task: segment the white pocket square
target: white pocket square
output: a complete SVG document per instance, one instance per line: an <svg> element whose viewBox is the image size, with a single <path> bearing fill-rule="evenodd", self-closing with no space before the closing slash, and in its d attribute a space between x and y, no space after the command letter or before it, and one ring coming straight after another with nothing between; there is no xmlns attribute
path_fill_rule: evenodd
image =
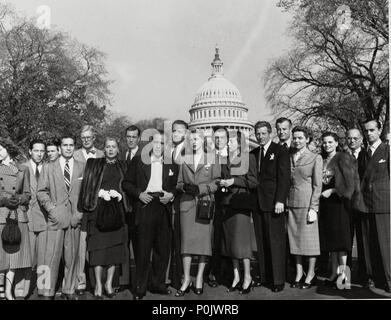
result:
<svg viewBox="0 0 391 320"><path fill-rule="evenodd" d="M80 177L76 180L83 180L83 177Z"/></svg>
<svg viewBox="0 0 391 320"><path fill-rule="evenodd" d="M174 174L172 170L170 168L169 170L169 176L173 176Z"/></svg>
<svg viewBox="0 0 391 320"><path fill-rule="evenodd" d="M383 163L387 161L383 159L381 159L381 161L380 159L378 163Z"/></svg>

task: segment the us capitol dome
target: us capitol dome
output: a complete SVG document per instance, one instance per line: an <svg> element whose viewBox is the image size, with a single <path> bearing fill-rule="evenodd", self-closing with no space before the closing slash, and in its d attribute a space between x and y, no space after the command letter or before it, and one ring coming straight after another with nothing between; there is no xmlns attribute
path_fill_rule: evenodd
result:
<svg viewBox="0 0 391 320"><path fill-rule="evenodd" d="M220 58L219 53L219 49L216 45L214 61L212 63L212 73L207 82L202 85L197 92L195 97L194 102L189 111L190 115L189 129L202 129L206 135L210 135L214 127L219 126L224 126L231 130L239 130L250 135L253 130L253 125L248 119L248 108L243 101L240 93L236 86L225 78L223 72L223 63Z"/></svg>

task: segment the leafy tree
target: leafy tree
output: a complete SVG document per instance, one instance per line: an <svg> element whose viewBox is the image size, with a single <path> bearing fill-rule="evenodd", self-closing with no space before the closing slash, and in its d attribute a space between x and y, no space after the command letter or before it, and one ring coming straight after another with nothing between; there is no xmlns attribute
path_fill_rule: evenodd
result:
<svg viewBox="0 0 391 320"><path fill-rule="evenodd" d="M300 1L288 0L281 0L278 6L293 14L293 20L288 31L293 39L293 48L283 56L275 60L267 70L265 80L269 100L275 113L284 114L301 122L319 129L341 128L346 129L355 126L361 126L364 119L369 118L379 119L384 125L388 126L389 118L388 15L388 0L304 0Z"/></svg>
<svg viewBox="0 0 391 320"><path fill-rule="evenodd" d="M33 137L38 136L47 137L60 135L65 132L75 133L79 132L82 125L87 123L99 127L104 122L106 106L110 101L109 82L106 78L107 74L104 64L104 54L96 49L87 46L76 41L66 34L57 30L47 30L36 27L33 21L23 19L17 16L8 6L0 5L0 124L0 135L5 136L10 136L14 142L26 150L29 140Z"/></svg>

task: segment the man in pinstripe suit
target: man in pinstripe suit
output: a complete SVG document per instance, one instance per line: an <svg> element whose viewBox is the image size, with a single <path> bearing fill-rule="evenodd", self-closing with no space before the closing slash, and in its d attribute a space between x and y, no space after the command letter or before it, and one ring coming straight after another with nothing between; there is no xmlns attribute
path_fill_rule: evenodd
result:
<svg viewBox="0 0 391 320"><path fill-rule="evenodd" d="M45 273L49 275L50 280L43 289L43 295L50 298L54 296L60 260L62 255L64 256L65 267L62 291L67 300L77 300L75 293L77 286L77 270L80 235L80 225L82 213L77 210L77 205L84 168L84 164L78 161L73 158L75 143L75 138L71 136L63 136L61 140L61 157L54 162L49 163L44 168L38 183L37 199L48 213L48 238L44 263L46 267Z"/></svg>

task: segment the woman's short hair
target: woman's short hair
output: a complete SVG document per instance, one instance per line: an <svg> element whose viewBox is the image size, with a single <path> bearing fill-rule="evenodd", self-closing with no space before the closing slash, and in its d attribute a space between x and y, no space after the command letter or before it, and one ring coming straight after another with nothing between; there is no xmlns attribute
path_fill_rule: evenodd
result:
<svg viewBox="0 0 391 320"><path fill-rule="evenodd" d="M332 137L338 144L336 150L338 153L341 149L339 143L339 137L336 133L329 131L327 131L323 133L321 137L321 140L322 142L325 137ZM325 157L326 159L327 155L325 151L323 148L323 143L321 143L321 154L324 159Z"/></svg>
<svg viewBox="0 0 391 320"><path fill-rule="evenodd" d="M105 144L109 141L114 141L117 145L118 149L120 146L118 139L114 137L106 137L104 143L105 147L107 145Z"/></svg>
<svg viewBox="0 0 391 320"><path fill-rule="evenodd" d="M18 157L21 153L19 148L11 139L7 138L1 138L0 136L0 145L7 150L7 152L11 159L14 159Z"/></svg>
<svg viewBox="0 0 391 320"><path fill-rule="evenodd" d="M308 139L311 137L311 133L309 129L307 127L303 126L295 126L292 130L292 137L295 132L302 132L307 140Z"/></svg>

